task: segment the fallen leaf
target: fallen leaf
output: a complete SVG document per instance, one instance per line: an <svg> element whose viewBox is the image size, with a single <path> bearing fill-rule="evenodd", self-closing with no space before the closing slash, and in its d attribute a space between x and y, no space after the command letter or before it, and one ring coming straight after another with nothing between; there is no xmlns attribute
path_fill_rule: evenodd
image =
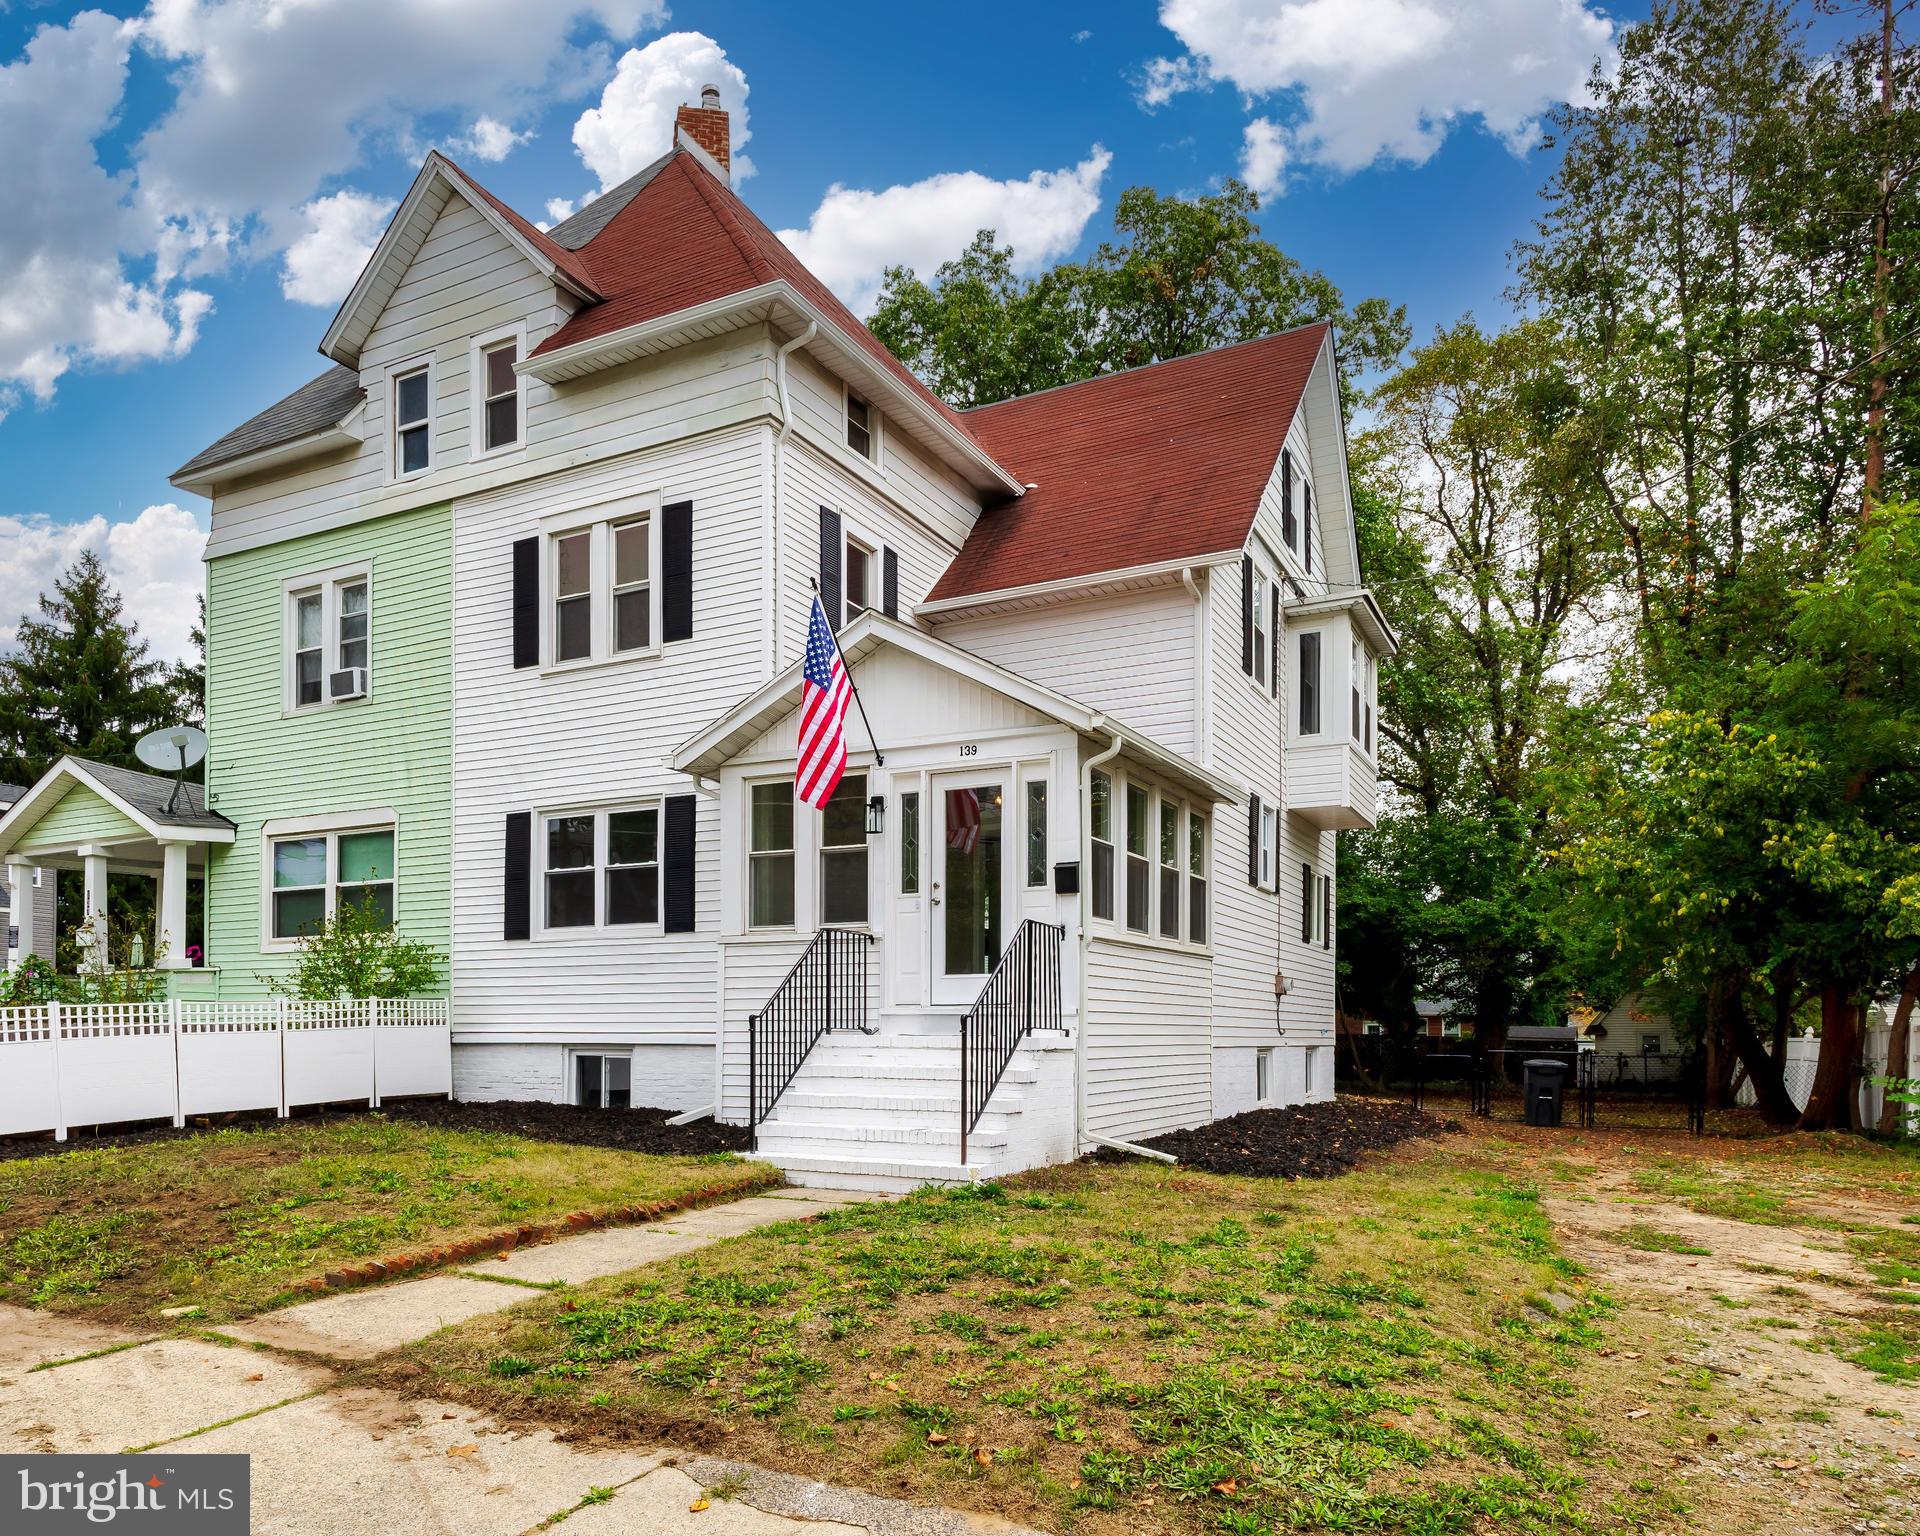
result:
<svg viewBox="0 0 1920 1536"><path fill-rule="evenodd" d="M1783 1471L1797 1469L1800 1464L1796 1459L1776 1459L1769 1461L1768 1465L1774 1469Z"/></svg>
<svg viewBox="0 0 1920 1536"><path fill-rule="evenodd" d="M450 1445L446 1453L447 1457L470 1457L477 1454L478 1447L476 1443Z"/></svg>
<svg viewBox="0 0 1920 1536"><path fill-rule="evenodd" d="M703 1512L711 1506L708 1499L703 1496L693 1501L689 1506L689 1512Z"/></svg>
<svg viewBox="0 0 1920 1536"><path fill-rule="evenodd" d="M929 1433L926 1438L926 1443L931 1446L937 1446L947 1444L950 1438L945 1434L935 1431Z"/></svg>
<svg viewBox="0 0 1920 1536"><path fill-rule="evenodd" d="M1899 1457L1905 1459L1911 1459L1915 1457L1917 1453L1913 1450L1909 1449L1897 1449L1895 1454Z"/></svg>
<svg viewBox="0 0 1920 1536"><path fill-rule="evenodd" d="M1647 1416L1651 1413L1651 1409L1642 1407L1631 1410L1625 1416L1630 1420L1636 1420Z"/></svg>
<svg viewBox="0 0 1920 1536"><path fill-rule="evenodd" d="M1621 1358L1631 1361L1636 1361L1643 1358L1641 1352L1633 1351L1622 1351Z"/></svg>
<svg viewBox="0 0 1920 1536"><path fill-rule="evenodd" d="M443 1420L451 1420L456 1418L456 1414L452 1412L443 1412L442 1417Z"/></svg>
<svg viewBox="0 0 1920 1536"><path fill-rule="evenodd" d="M977 1466L983 1469L990 1468L993 1463L993 1452L988 1448L981 1446L974 1449L972 1455L972 1459Z"/></svg>
<svg viewBox="0 0 1920 1536"><path fill-rule="evenodd" d="M246 1380L250 1382L256 1382L264 1380L264 1373L255 1373L248 1376Z"/></svg>
<svg viewBox="0 0 1920 1536"><path fill-rule="evenodd" d="M1212 1485L1212 1491L1225 1497L1234 1497L1237 1493L1237 1479L1229 1478Z"/></svg>

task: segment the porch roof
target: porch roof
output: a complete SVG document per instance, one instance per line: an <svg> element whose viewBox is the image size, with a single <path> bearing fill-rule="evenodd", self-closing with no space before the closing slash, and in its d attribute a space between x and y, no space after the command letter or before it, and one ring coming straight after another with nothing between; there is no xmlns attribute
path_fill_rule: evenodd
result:
<svg viewBox="0 0 1920 1536"><path fill-rule="evenodd" d="M1001 693L1041 715L1104 745L1117 737L1125 754L1188 791L1222 804L1245 800L1246 786L1166 748L1100 710L1055 691L952 644L870 610L843 627L838 638L848 666L853 669L881 647L891 647ZM670 759L677 770L699 777L710 777L800 704L801 662L797 659L782 672L681 745Z"/></svg>
<svg viewBox="0 0 1920 1536"><path fill-rule="evenodd" d="M44 851L52 847L139 841L222 844L234 841L234 826L228 819L206 807L202 785L184 784L172 811L166 808L176 788L174 779L69 756L60 759L0 816L0 857L22 848ZM60 812L53 826L42 825ZM73 795L86 797L80 802L70 802Z"/></svg>

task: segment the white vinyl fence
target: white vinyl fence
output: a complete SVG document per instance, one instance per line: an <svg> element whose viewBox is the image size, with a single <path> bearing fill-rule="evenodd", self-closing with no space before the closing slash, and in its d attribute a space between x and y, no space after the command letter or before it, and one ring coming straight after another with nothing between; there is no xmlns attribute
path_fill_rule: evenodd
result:
<svg viewBox="0 0 1920 1536"><path fill-rule="evenodd" d="M1882 1105L1883 1091L1875 1080L1886 1076L1891 1030L1883 1024L1873 1024L1864 1033L1858 1088L1861 1123L1876 1126ZM1820 1046L1818 1037L1797 1035L1787 1041L1784 1073L1785 1085L1795 1105L1803 1110L1810 1095L1816 1072ZM1910 1039L1908 1063L1891 1075L1912 1077L1920 1074L1920 1031L1915 1031ZM1751 1085L1743 1081L1736 1100L1745 1106L1756 1102Z"/></svg>
<svg viewBox="0 0 1920 1536"><path fill-rule="evenodd" d="M50 1131L64 1141L69 1127L166 1118L180 1126L187 1116L270 1109L285 1117L296 1106L364 1099L376 1108L384 1097L451 1093L450 1012L445 999L295 1001L270 999L253 1002L162 1001L112 1004L61 1004L0 1008L0 1136Z"/></svg>

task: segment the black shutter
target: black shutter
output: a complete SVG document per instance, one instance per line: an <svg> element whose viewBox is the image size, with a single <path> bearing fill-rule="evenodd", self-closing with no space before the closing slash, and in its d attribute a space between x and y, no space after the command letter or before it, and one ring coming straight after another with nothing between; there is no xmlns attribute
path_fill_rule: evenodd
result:
<svg viewBox="0 0 1920 1536"><path fill-rule="evenodd" d="M883 610L885 617L897 620L899 611L899 577L897 553L891 548L884 548L883 553Z"/></svg>
<svg viewBox="0 0 1920 1536"><path fill-rule="evenodd" d="M661 551L662 571L662 642L690 639L693 633L693 571L692 502L679 502L663 506Z"/></svg>
<svg viewBox="0 0 1920 1536"><path fill-rule="evenodd" d="M1314 878L1311 864L1302 864L1302 930L1301 937L1303 942L1311 943L1312 912L1314 901Z"/></svg>
<svg viewBox="0 0 1920 1536"><path fill-rule="evenodd" d="M1254 567L1250 556L1243 554L1242 571L1243 606L1242 663L1243 672L1252 676L1254 661L1253 653L1254 633L1253 619L1254 611Z"/></svg>
<svg viewBox="0 0 1920 1536"><path fill-rule="evenodd" d="M1331 924L1332 910L1332 876L1323 876L1321 883L1323 931L1323 949L1331 949L1333 933Z"/></svg>
<svg viewBox="0 0 1920 1536"><path fill-rule="evenodd" d="M692 932L695 928L696 795L668 796L664 801L663 858L663 925L666 932Z"/></svg>
<svg viewBox="0 0 1920 1536"><path fill-rule="evenodd" d="M1304 481L1302 486L1303 528L1303 554L1305 574L1312 575L1313 503L1311 481Z"/></svg>
<svg viewBox="0 0 1920 1536"><path fill-rule="evenodd" d="M1269 636L1271 653L1269 659L1270 681L1270 693L1277 699L1279 690L1281 640L1281 599L1279 587L1276 583L1271 589L1271 623Z"/></svg>
<svg viewBox="0 0 1920 1536"><path fill-rule="evenodd" d="M837 632L843 621L842 594L842 521L839 513L822 505L820 509L820 558L819 581L821 602L830 626Z"/></svg>
<svg viewBox="0 0 1920 1536"><path fill-rule="evenodd" d="M1293 501L1293 474L1290 450L1283 449L1281 464L1281 486L1282 526L1283 538L1290 549L1294 546L1296 534L1296 522Z"/></svg>
<svg viewBox="0 0 1920 1536"><path fill-rule="evenodd" d="M531 928L531 882L532 816L530 812L517 812L506 815L504 862L503 866L504 940L529 940Z"/></svg>
<svg viewBox="0 0 1920 1536"><path fill-rule="evenodd" d="M512 546L512 581L511 614L513 667L518 668L538 666L540 658L539 623L539 541L536 536L515 540Z"/></svg>
<svg viewBox="0 0 1920 1536"><path fill-rule="evenodd" d="M1262 810L1258 794L1250 795L1249 806L1249 854L1248 877L1249 884L1257 887L1260 883L1260 849Z"/></svg>

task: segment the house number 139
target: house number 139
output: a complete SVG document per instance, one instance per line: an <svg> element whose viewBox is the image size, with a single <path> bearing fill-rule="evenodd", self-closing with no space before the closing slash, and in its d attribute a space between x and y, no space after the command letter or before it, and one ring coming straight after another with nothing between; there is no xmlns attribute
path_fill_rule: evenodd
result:
<svg viewBox="0 0 1920 1536"><path fill-rule="evenodd" d="M977 744L961 744L958 749L958 755L962 757L969 757L976 756L978 752L978 748Z"/></svg>

